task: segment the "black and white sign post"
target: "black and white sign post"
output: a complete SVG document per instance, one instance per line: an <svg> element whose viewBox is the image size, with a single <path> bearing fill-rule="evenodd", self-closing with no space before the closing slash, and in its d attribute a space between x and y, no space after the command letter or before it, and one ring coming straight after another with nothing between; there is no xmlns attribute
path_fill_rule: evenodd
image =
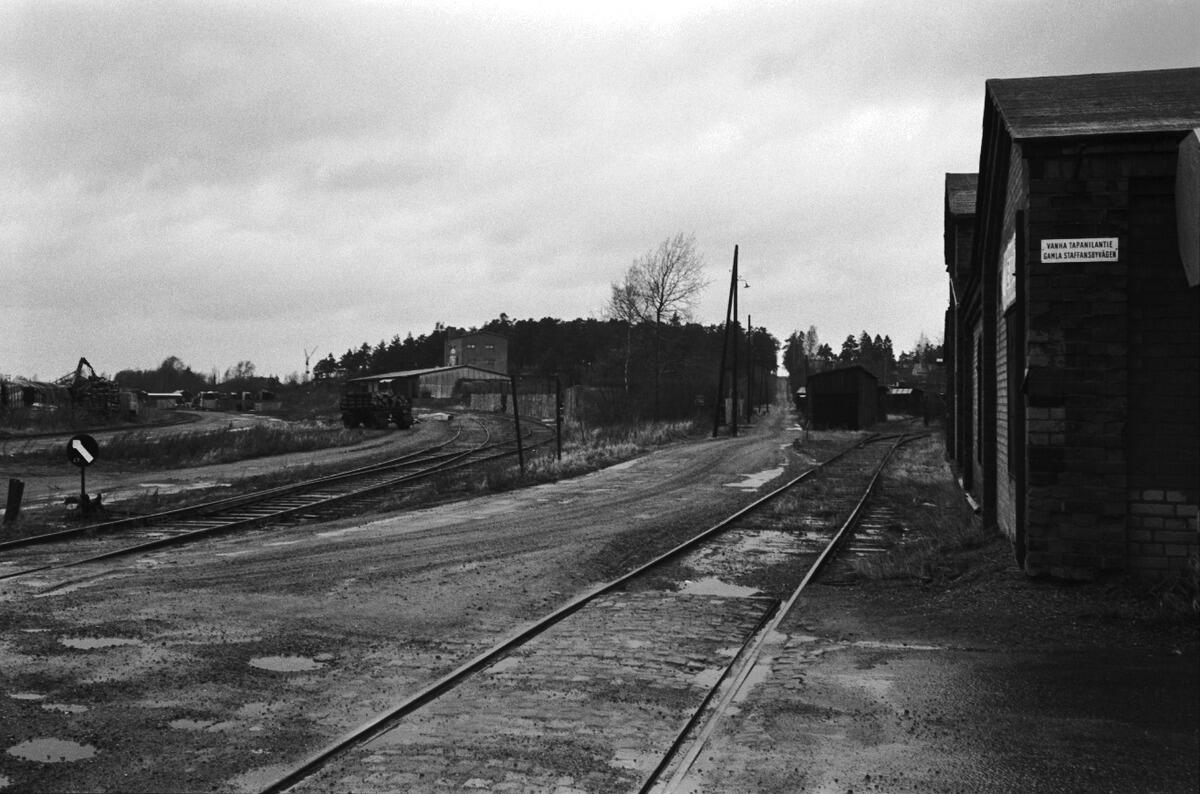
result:
<svg viewBox="0 0 1200 794"><path fill-rule="evenodd" d="M87 434L78 434L69 439L67 451L68 460L80 469L81 487L79 502L79 507L82 514L89 511L91 504L86 492L85 479L86 469L97 459L99 447L95 439Z"/></svg>

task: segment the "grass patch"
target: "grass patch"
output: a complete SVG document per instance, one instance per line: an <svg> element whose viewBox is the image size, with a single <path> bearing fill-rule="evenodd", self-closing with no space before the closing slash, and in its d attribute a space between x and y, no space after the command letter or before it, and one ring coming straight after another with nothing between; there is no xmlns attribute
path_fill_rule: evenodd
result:
<svg viewBox="0 0 1200 794"><path fill-rule="evenodd" d="M515 460L508 460L485 467L481 475L476 474L465 484L466 490L476 492L498 492L526 485L556 481L577 476L628 460L656 447L697 436L701 431L693 422L662 422L595 428L585 431L576 426L572 428L564 427L562 457L560 461L552 444L526 454L524 476Z"/></svg>
<svg viewBox="0 0 1200 794"><path fill-rule="evenodd" d="M933 435L899 448L884 472L871 503L871 510L889 510L894 516L894 521L908 530L904 538L889 552L852 558L848 563L858 577L870 580L912 578L928 581L956 579L971 572L974 562L971 556L959 552L980 548L994 540L995 534L983 530L982 523L969 507L942 454L941 441Z"/></svg>
<svg viewBox="0 0 1200 794"><path fill-rule="evenodd" d="M213 430L164 434L151 434L140 430L120 433L104 441L102 452L104 460L149 467L166 467L175 468L233 462L246 459L353 445L367 437L368 431L347 429L318 422L277 423ZM55 449L32 452L16 451L8 458L15 463L36 463L59 460L62 451Z"/></svg>

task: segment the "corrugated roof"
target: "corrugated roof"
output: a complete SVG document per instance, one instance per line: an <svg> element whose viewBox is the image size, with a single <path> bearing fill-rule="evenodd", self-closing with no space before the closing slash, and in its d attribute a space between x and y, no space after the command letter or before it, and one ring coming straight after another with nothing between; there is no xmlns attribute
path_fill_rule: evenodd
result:
<svg viewBox="0 0 1200 794"><path fill-rule="evenodd" d="M352 381L371 380L380 380L398 378L410 378L440 372L468 369L482 372L502 378L507 378L507 375L470 364L451 366L372 374L351 379Z"/></svg>
<svg viewBox="0 0 1200 794"><path fill-rule="evenodd" d="M950 213L954 215L974 215L976 203L976 191L978 174L972 173L946 173L945 178L946 199Z"/></svg>
<svg viewBox="0 0 1200 794"><path fill-rule="evenodd" d="M1018 139L1149 132L1184 131L1200 126L1200 68L1007 79L991 79L986 82L986 90L1000 112L1011 136Z"/></svg>

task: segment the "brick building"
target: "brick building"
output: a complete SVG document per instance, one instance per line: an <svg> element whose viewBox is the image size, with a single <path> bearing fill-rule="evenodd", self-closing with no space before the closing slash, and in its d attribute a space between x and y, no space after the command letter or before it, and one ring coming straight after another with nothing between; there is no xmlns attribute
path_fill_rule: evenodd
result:
<svg viewBox="0 0 1200 794"><path fill-rule="evenodd" d="M952 203L952 175L947 175L946 260L953 293L946 341L953 340L951 454L965 486L981 505L984 519L1012 539L1018 559L1029 573L1081 579L1114 569L1161 575L1183 570L1200 552L1197 523L1200 506L1200 245L1200 141L1200 68L1075 76L990 80L986 83L982 141L969 258L959 243L967 213Z"/></svg>
<svg viewBox="0 0 1200 794"><path fill-rule="evenodd" d="M479 367L494 372L504 373L508 371L507 347L508 343L507 338L499 334L484 331L480 332L455 334L449 331L444 346L444 367L465 366Z"/></svg>

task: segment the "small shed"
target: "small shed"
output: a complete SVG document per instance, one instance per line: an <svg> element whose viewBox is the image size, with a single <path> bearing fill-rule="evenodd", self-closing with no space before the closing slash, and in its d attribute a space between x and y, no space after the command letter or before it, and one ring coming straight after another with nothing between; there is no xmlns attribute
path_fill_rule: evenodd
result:
<svg viewBox="0 0 1200 794"><path fill-rule="evenodd" d="M887 414L902 414L921 417L924 413L924 392L921 388L902 385L887 387L884 397L883 412Z"/></svg>
<svg viewBox="0 0 1200 794"><path fill-rule="evenodd" d="M880 418L879 390L877 377L863 367L857 365L848 367L825 371L808 375L807 384L809 414L813 428L831 428L862 429L878 422Z"/></svg>

